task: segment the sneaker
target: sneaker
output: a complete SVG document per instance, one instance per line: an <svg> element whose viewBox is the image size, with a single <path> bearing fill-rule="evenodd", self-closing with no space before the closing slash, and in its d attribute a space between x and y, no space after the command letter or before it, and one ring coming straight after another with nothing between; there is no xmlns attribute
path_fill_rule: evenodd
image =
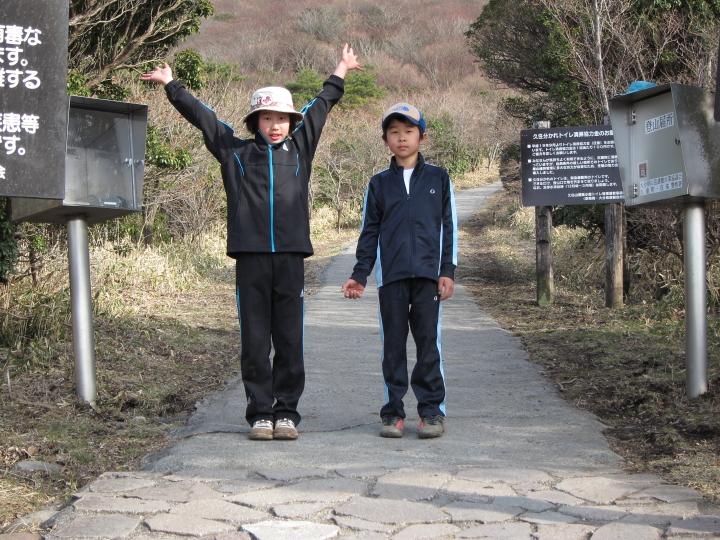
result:
<svg viewBox="0 0 720 540"><path fill-rule="evenodd" d="M276 421L273 434L275 439L282 440L294 440L298 438L298 434L297 430L293 421L285 418Z"/></svg>
<svg viewBox="0 0 720 540"><path fill-rule="evenodd" d="M382 416L382 422L380 430L380 436L388 438L402 438L404 431L404 420L398 416L388 415Z"/></svg>
<svg viewBox="0 0 720 540"><path fill-rule="evenodd" d="M259 420L253 423L252 427L249 433L249 440L273 440L273 422L269 420L265 419L263 420Z"/></svg>
<svg viewBox="0 0 720 540"><path fill-rule="evenodd" d="M419 425L418 436L420 438L434 438L441 437L445 430L445 420L444 416L437 415L435 416L422 417Z"/></svg>

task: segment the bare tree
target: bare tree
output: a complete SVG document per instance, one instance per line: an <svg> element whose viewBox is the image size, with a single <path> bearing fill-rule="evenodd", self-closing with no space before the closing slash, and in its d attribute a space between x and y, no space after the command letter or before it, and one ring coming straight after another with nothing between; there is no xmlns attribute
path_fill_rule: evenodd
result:
<svg viewBox="0 0 720 540"><path fill-rule="evenodd" d="M698 39L688 32L688 27L694 27L691 12L683 14L668 9L662 16L662 24L647 24L643 23L657 17L657 13L651 15L648 9L644 11L632 0L540 0L552 15L554 23L568 45L564 53L566 64L597 106L597 113L608 114L608 97L625 91L630 82L637 80L652 80L665 75L661 69L662 60L670 54L689 69L686 77L695 78L697 58L702 49L702 39ZM595 117L596 123L602 123L602 117Z"/></svg>
<svg viewBox="0 0 720 540"><path fill-rule="evenodd" d="M107 79L110 73L116 70L136 67L146 62L159 59L182 38L198 31L201 17L207 17L213 13L212 4L207 0L70 0L69 38L69 68L87 77L91 87Z"/></svg>

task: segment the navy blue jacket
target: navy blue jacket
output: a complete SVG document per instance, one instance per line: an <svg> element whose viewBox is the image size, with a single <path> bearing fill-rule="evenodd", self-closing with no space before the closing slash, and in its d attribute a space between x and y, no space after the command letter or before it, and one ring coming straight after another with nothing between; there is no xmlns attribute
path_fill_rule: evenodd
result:
<svg viewBox="0 0 720 540"><path fill-rule="evenodd" d="M253 139L238 139L232 128L217 118L215 112L192 95L180 82L173 80L165 86L168 98L173 106L193 125L202 131L206 147L219 162L227 198L227 254L235 258L239 252L297 252L309 257L313 252L310 237L308 194L312 162L328 113L344 94L344 80L332 74L317 97L303 109L304 119L284 141L271 146L259 132Z"/></svg>
<svg viewBox="0 0 720 540"><path fill-rule="evenodd" d="M365 198L362 229L356 253L357 260L351 278L365 286L369 275L376 264L377 287L397 280L416 277L421 277L437 281L440 276L454 278L454 272L457 265L457 220L454 197L451 181L445 169L428 163L420 156L412 174L409 195L404 182L403 168L398 166L393 156L389 168L373 176L368 185Z"/></svg>

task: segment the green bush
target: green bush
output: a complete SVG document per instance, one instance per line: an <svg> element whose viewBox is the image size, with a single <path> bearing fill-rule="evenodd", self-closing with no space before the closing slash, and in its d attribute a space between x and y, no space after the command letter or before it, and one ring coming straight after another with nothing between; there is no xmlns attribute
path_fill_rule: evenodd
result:
<svg viewBox="0 0 720 540"><path fill-rule="evenodd" d="M295 82L286 83L285 87L291 92L295 106L301 106L312 100L321 90L324 82L322 78L312 69L306 68L301 70L297 73Z"/></svg>
<svg viewBox="0 0 720 540"><path fill-rule="evenodd" d="M7 283L7 276L12 272L17 261L19 252L18 241L15 234L18 226L9 220L9 200L0 196L0 283Z"/></svg>
<svg viewBox="0 0 720 540"><path fill-rule="evenodd" d="M201 55L192 49L187 49L176 54L174 59L173 66L174 76L185 84L189 88L193 90L198 90L204 88L207 82L204 73L204 62Z"/></svg>
<svg viewBox="0 0 720 540"><path fill-rule="evenodd" d="M146 152L145 160L147 164L153 165L159 168L179 171L188 167L192 162L192 156L189 150L183 147L174 148L168 144L162 141L156 127L149 123L147 127Z"/></svg>
<svg viewBox="0 0 720 540"><path fill-rule="evenodd" d="M354 71L348 74L345 80L345 93L339 105L340 107L349 108L359 107L381 100L387 95L387 91L377 85L377 74L372 71L372 68L368 68L363 72Z"/></svg>
<svg viewBox="0 0 720 540"><path fill-rule="evenodd" d="M387 91L377 86L377 75L369 69L363 72L350 72L345 79L345 93L338 106L345 108L353 108L362 106L382 99L387 95ZM297 73L295 82L286 83L285 87L292 93L295 105L309 103L322 89L324 79L312 69L304 68Z"/></svg>
<svg viewBox="0 0 720 540"><path fill-rule="evenodd" d="M451 177L462 177L471 167L471 156L467 146L454 132L454 121L446 114L440 119L432 118L428 119L429 142L426 153L429 159L434 163L448 170Z"/></svg>

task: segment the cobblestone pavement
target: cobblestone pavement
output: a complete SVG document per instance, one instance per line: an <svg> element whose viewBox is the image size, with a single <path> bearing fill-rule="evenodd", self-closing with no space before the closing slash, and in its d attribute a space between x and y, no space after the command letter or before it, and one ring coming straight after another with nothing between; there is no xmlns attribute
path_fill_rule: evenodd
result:
<svg viewBox="0 0 720 540"><path fill-rule="evenodd" d="M706 503L695 490L666 484L656 476L622 474L622 459L611 451L601 433L603 424L562 400L528 360L518 341L477 307L459 282L455 296L445 303L443 317L443 357L448 393L447 431L441 439L419 440L416 434L418 419L412 394L406 399L406 433L402 439L382 439L378 435L382 391L376 297L372 286L360 301L342 300L339 290L355 260L352 248L334 259L324 275L324 286L308 301L306 325L307 388L301 403L302 422L298 441L249 441L243 416L244 396L239 380L200 403L186 426L172 433L177 441L170 449L149 457L141 470L127 473L106 473L74 495L72 504L62 509L50 509L24 518L24 523L44 524L46 540L107 539L323 540L330 537L351 540L399 540L477 538L505 540L653 540L663 538L693 539L720 536L720 507ZM496 186L457 194L460 220L466 218ZM19 532L24 528L16 523L16 533L0 535L0 540L39 540L41 535Z"/></svg>

